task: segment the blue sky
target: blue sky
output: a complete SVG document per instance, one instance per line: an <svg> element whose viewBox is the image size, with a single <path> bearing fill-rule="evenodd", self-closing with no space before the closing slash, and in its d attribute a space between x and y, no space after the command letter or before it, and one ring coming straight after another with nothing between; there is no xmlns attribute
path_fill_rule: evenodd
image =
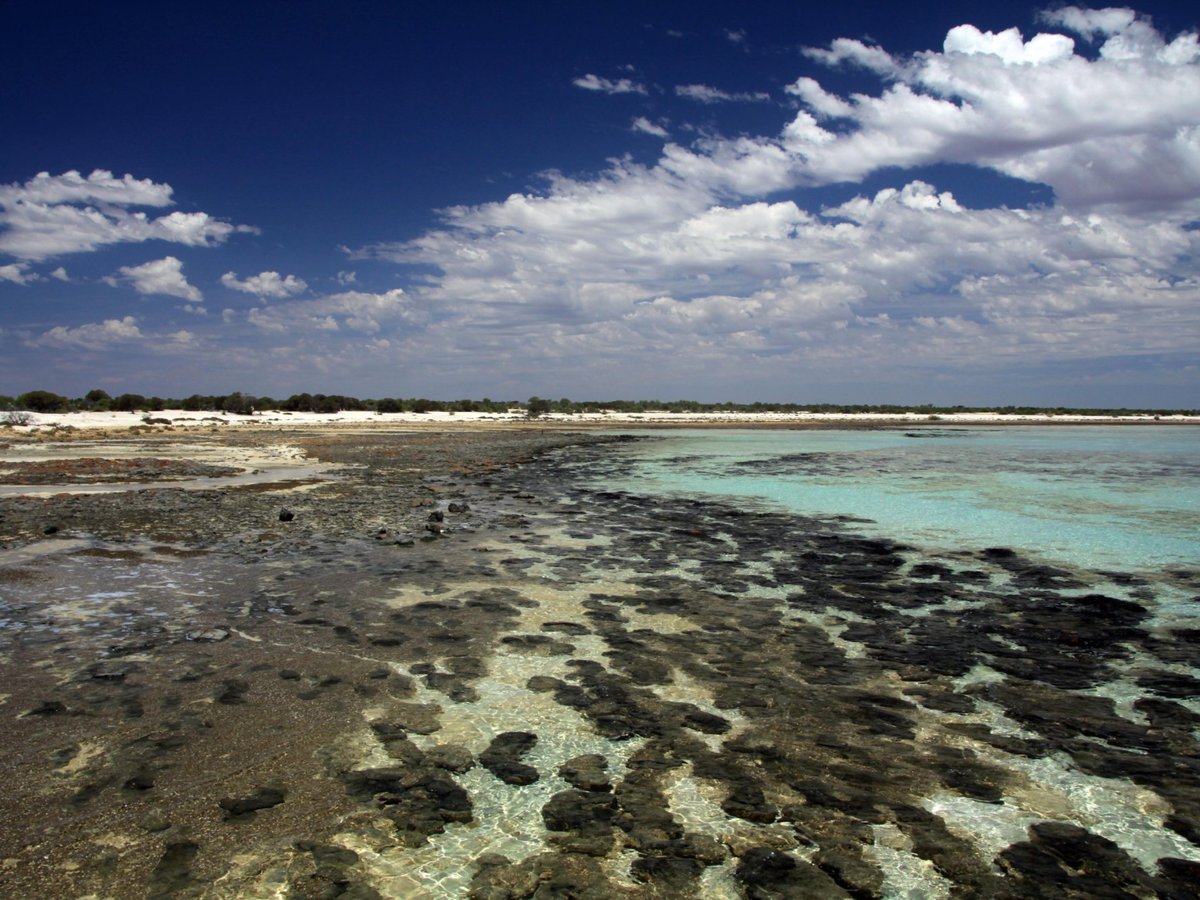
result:
<svg viewBox="0 0 1200 900"><path fill-rule="evenodd" d="M1136 9L1012 4L452 3L95 3L14 0L0 5L7 71L0 112L0 394L43 388L77 396L92 388L171 396L239 390L282 396L303 391L377 396L617 398L1186 407L1200 406L1200 16L1190 3L1144 3Z"/></svg>

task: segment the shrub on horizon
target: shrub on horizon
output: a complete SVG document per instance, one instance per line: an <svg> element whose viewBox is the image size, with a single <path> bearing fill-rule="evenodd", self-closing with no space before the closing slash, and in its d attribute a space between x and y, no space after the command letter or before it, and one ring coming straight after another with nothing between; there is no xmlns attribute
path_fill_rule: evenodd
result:
<svg viewBox="0 0 1200 900"><path fill-rule="evenodd" d="M143 395L128 393L123 393L112 400L110 405L112 410L119 411L130 412L144 410L148 407L147 398Z"/></svg>
<svg viewBox="0 0 1200 900"><path fill-rule="evenodd" d="M526 415L530 418L537 418L552 411L552 403L548 400L534 396L529 399L526 408Z"/></svg>
<svg viewBox="0 0 1200 900"><path fill-rule="evenodd" d="M51 413L68 411L70 407L70 402L66 397L44 390L35 390L17 396L17 403L30 411L40 413Z"/></svg>
<svg viewBox="0 0 1200 900"><path fill-rule="evenodd" d="M236 415L252 415L255 410L253 398L240 392L235 392L223 398L220 408L225 412Z"/></svg>
<svg viewBox="0 0 1200 900"><path fill-rule="evenodd" d="M111 396L105 391L101 389L92 389L84 396L83 401L87 408L99 410L108 410L111 406Z"/></svg>

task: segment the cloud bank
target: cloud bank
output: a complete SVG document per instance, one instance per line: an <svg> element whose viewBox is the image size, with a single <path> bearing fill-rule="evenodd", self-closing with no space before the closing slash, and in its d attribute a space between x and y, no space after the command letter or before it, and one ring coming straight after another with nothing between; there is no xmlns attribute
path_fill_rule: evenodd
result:
<svg viewBox="0 0 1200 900"><path fill-rule="evenodd" d="M544 190L444 211L443 226L406 243L371 246L364 255L437 270L415 293L487 348L497 338L537 334L535 353L544 360L592 361L596 372L619 366L651 378L665 366L684 384L693 374L711 381L751 370L772 377L859 367L1005 367L1021 359L1065 361L1190 352L1200 324L1196 218L1200 218L1200 51L1195 33L1166 39L1131 11L1064 8L1045 19L1076 36L1050 31L1025 39L1015 28L993 34L965 24L949 30L942 48L900 59L881 47L843 38L806 54L825 67L853 67L878 78L879 92L838 95L813 77L797 77L786 90L801 106L776 134L702 138L690 146L670 142L652 166L619 159L594 179L547 175ZM984 169L1053 189L1053 206L968 209L950 193L903 172L947 164ZM856 182L884 172L900 172L895 186L814 211L797 204L806 188ZM658 134L645 117L633 129ZM427 338L450 339L434 323Z"/></svg>

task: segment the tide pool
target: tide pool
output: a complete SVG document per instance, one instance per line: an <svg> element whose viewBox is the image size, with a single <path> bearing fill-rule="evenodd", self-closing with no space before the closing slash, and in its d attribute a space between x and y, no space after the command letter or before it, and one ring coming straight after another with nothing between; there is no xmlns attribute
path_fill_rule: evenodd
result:
<svg viewBox="0 0 1200 900"><path fill-rule="evenodd" d="M872 535L884 535L932 551L1006 546L1049 562L1096 569L1143 571L1200 565L1200 431L1187 427L1151 426L926 428L863 430L688 430L632 445L625 451L632 468L608 488L664 497L700 496L761 505L805 515L853 517L851 527Z"/></svg>

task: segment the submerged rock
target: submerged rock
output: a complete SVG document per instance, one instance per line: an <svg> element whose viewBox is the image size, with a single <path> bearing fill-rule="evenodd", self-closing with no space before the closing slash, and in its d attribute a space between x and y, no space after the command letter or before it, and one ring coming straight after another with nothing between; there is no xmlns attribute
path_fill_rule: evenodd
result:
<svg viewBox="0 0 1200 900"><path fill-rule="evenodd" d="M526 859L519 863L506 865L501 863L481 866L472 881L468 895L471 900L515 900L519 898L571 898L575 900L612 900L629 894L628 889L618 886L608 879L600 862L591 856L574 853L544 853Z"/></svg>
<svg viewBox="0 0 1200 900"><path fill-rule="evenodd" d="M851 895L817 867L776 850L759 847L750 849L743 854L736 870L736 877L745 887L747 895L752 900L772 898L795 898L801 900L849 900Z"/></svg>
<svg viewBox="0 0 1200 900"><path fill-rule="evenodd" d="M244 797L234 798L224 798L219 801L219 805L227 814L229 818L241 817L259 810L272 808L283 803L286 798L286 792L283 788L276 786L265 786Z"/></svg>
<svg viewBox="0 0 1200 900"><path fill-rule="evenodd" d="M440 717L442 713L441 707L433 704L396 703L389 708L389 718L373 721L370 726L382 738L391 734L402 736L409 733L424 735L432 734L441 729Z"/></svg>
<svg viewBox="0 0 1200 900"><path fill-rule="evenodd" d="M429 764L456 774L463 774L475 766L476 762L469 750L462 746L451 744L438 744L425 752L425 759Z"/></svg>
<svg viewBox="0 0 1200 900"><path fill-rule="evenodd" d="M50 701L43 701L36 706L23 713L24 716L46 716L55 715L67 712L67 706L60 701L54 700Z"/></svg>
<svg viewBox="0 0 1200 900"><path fill-rule="evenodd" d="M516 785L528 785L538 780L539 774L536 768L520 762L520 758L537 744L537 735L527 732L506 732L493 739L489 746L479 757L479 762L498 778L506 783Z"/></svg>
<svg viewBox="0 0 1200 900"><path fill-rule="evenodd" d="M183 894L196 883L191 872L191 866L200 848L198 844L190 841L174 841L166 844L162 854L150 877L150 895L156 897L171 897Z"/></svg>
<svg viewBox="0 0 1200 900"><path fill-rule="evenodd" d="M1099 897L1159 897L1153 880L1138 863L1113 842L1072 824L1060 822L1040 822L1029 827L1029 841L1011 845L997 857L997 861L1010 879L1027 886L1040 897L1051 898Z"/></svg>
<svg viewBox="0 0 1200 900"><path fill-rule="evenodd" d="M397 835L405 846L416 847L425 844L429 835L442 833L448 823L467 823L473 819L473 807L468 793L445 773L429 768L394 767L350 771L343 777L352 796L371 801L395 826Z"/></svg>
<svg viewBox="0 0 1200 900"><path fill-rule="evenodd" d="M205 630L190 631L185 634L186 640L195 642L208 643L214 643L222 641L226 639L230 636L230 631L223 628L213 628Z"/></svg>
<svg viewBox="0 0 1200 900"><path fill-rule="evenodd" d="M607 761L600 754L588 754L573 758L565 762L559 767L558 774L571 785L583 791L602 792L612 791L612 785L606 773Z"/></svg>

